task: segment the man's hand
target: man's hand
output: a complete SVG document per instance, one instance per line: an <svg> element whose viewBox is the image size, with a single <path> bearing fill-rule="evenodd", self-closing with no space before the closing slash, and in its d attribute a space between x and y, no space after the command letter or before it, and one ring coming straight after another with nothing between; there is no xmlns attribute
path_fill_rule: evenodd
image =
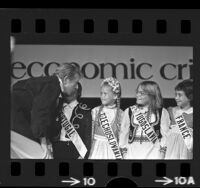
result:
<svg viewBox="0 0 200 188"><path fill-rule="evenodd" d="M48 147L47 146L47 142L45 137L42 137L40 140L41 146L45 153L46 151L47 153Z"/></svg>
<svg viewBox="0 0 200 188"><path fill-rule="evenodd" d="M44 137L40 139L41 143L41 146L43 150L46 155L45 154L45 159L52 159L53 157L52 152L53 154L53 151L51 143L47 141L48 140Z"/></svg>

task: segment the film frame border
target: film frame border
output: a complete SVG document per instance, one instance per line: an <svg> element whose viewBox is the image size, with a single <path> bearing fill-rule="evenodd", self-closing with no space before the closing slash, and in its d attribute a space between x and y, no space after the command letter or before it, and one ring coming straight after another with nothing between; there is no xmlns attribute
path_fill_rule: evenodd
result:
<svg viewBox="0 0 200 188"><path fill-rule="evenodd" d="M9 48L9 39L10 35L16 36L21 44L39 44L43 43L48 44L82 44L125 45L148 45L193 46L194 62L199 61L199 34L200 29L198 24L200 17L198 10L76 10L46 10L44 11L40 10L29 12L31 10L9 11L0 11L1 19L1 24L6 26L2 28L1 35L2 41L1 48L5 53L1 54L3 61L2 80L2 86L8 89L8 91L3 91L3 95L7 100L2 103L3 111L8 112L2 119L2 123L9 125L9 91L10 86L6 84L11 82L7 76L9 72L10 53ZM200 181L198 177L199 161L199 151L194 149L194 159L190 161L175 160L171 161L166 160L162 161L156 160L148 161L144 160L140 161L97 161L89 160L77 161L74 165L74 160L61 163L69 164L69 171L68 175L76 177L84 174L85 169L89 165L93 172L85 175L93 175L98 181L95 186L100 186L99 176L105 181L100 185L104 186L108 181L114 177L126 177L134 180L139 186L160 185L152 181L154 177L160 177L165 175L176 176L195 176L196 186L200 185ZM55 186L58 181L48 183L52 168L57 168L57 174L58 172L60 161L23 160L10 160L9 152L10 140L8 127L1 127L3 131L0 132L0 142L4 152L1 157L0 166L4 169L3 173L0 171L0 185L9 185L9 180L19 185L25 179L29 180L33 176L40 182L40 186ZM198 86L199 81L198 74L198 66L194 63L194 86ZM200 142L198 135L199 127L195 127L194 138L194 148L196 148ZM25 173L30 172L30 168L34 169L35 165L39 165L36 169L44 168L44 173L39 170L39 174L31 172L29 175ZM198 99L199 94L198 87L194 87L194 98ZM82 167L81 173L77 173L70 169L76 169ZM64 21L64 25L69 25L63 30L62 22L58 22L63 19L69 21ZM141 170L141 174L135 174L134 167ZM198 109L199 101L196 101L194 109ZM194 114L194 122L198 123L198 117ZM113 168L117 169L117 173L108 170ZM42 183L37 177L44 177ZM21 173L17 173L15 169L20 169ZM154 173L145 170L153 169ZM101 169L104 173L96 173ZM92 21L94 27L90 28ZM8 148L4 146L8 142ZM85 30L84 24L87 25ZM160 169L167 168L164 170Z"/></svg>

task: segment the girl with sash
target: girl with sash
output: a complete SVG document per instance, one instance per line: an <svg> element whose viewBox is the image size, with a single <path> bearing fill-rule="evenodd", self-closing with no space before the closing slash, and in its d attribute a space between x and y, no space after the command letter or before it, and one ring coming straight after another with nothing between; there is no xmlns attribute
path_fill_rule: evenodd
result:
<svg viewBox="0 0 200 188"><path fill-rule="evenodd" d="M121 87L119 81L118 82L115 78L109 77L111 78L107 78L102 82L101 87L101 102L102 102L101 106L95 107L92 111L93 127L92 146L90 154L89 159L122 159L121 151L120 151L118 143L119 137L119 133L123 111L120 109L120 105Z"/></svg>
<svg viewBox="0 0 200 188"><path fill-rule="evenodd" d="M178 84L175 88L175 98L177 105L176 107L169 107L168 109L170 116L171 120L171 124L169 134L167 141L167 146L166 159L192 159L193 155L193 101L193 81L188 79L189 80L185 80Z"/></svg>
<svg viewBox="0 0 200 188"><path fill-rule="evenodd" d="M160 89L157 83L150 81L144 81L137 86L136 93L136 105L131 106L125 110L124 115L122 122L119 140L119 144L125 159L164 159L165 154L166 150L166 138L170 123L169 115L167 111L163 106L163 101Z"/></svg>

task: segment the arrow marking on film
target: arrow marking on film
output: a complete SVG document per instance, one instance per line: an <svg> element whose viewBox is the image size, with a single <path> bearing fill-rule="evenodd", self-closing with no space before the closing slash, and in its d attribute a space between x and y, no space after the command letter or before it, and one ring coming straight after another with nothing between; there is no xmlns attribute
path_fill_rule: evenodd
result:
<svg viewBox="0 0 200 188"><path fill-rule="evenodd" d="M65 183L70 183L70 186L76 185L76 184L80 183L80 181L72 177L70 179L72 180L63 180L60 182Z"/></svg>
<svg viewBox="0 0 200 188"><path fill-rule="evenodd" d="M167 177L162 177L165 179L161 180L155 180L155 182L160 182L165 184L162 185L166 185L169 184L173 182L173 180Z"/></svg>

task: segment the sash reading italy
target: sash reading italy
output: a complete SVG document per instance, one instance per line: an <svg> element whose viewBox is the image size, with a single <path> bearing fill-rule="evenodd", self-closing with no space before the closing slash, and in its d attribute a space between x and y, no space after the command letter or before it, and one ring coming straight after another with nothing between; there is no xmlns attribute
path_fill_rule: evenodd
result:
<svg viewBox="0 0 200 188"><path fill-rule="evenodd" d="M117 142L117 139L116 139L113 131L108 121L107 117L105 113L101 113L100 116L99 121L100 119L100 124L103 131L108 140L108 142L114 154L116 159L122 159L122 156L120 151L119 146Z"/></svg>
<svg viewBox="0 0 200 188"><path fill-rule="evenodd" d="M192 136L185 120L183 115L181 113L179 116L175 117L176 124L178 125L180 132L185 143L188 149L191 149L191 145L190 140L192 137Z"/></svg>
<svg viewBox="0 0 200 188"><path fill-rule="evenodd" d="M65 129L66 133L71 141L72 141L76 148L82 158L84 158L86 153L87 153L87 149L78 133L74 127L68 120L64 113L62 111L61 115L62 121L61 119L61 124L64 129Z"/></svg>
<svg viewBox="0 0 200 188"><path fill-rule="evenodd" d="M135 115L135 116L137 120L140 127L141 127L148 138L150 142L151 141L154 145L155 143L156 142L158 138L157 135L152 127L146 119L143 113L140 112Z"/></svg>

